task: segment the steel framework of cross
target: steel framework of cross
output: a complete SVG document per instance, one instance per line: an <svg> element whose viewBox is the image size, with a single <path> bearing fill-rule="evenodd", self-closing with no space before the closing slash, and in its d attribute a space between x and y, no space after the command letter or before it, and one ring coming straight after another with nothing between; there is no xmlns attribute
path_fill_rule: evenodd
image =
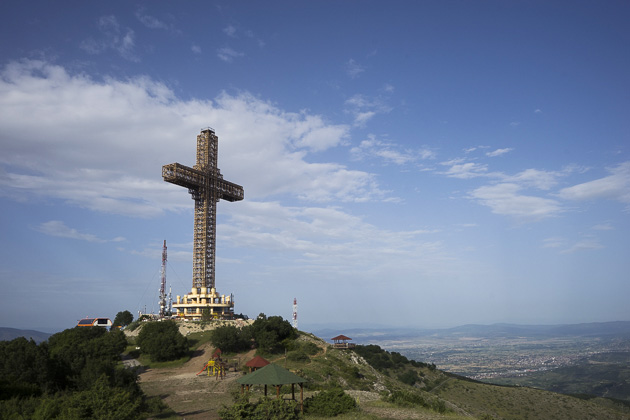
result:
<svg viewBox="0 0 630 420"><path fill-rule="evenodd" d="M193 278L192 285L199 291L203 286L209 289L215 287L216 223L216 205L220 198L231 202L243 200L244 196L244 191L242 186L224 180L217 166L218 150L218 139L213 129L208 127L202 130L197 137L197 152L196 163L192 168L176 163L164 165L162 169L163 180L187 188L195 202L193 260Z"/></svg>

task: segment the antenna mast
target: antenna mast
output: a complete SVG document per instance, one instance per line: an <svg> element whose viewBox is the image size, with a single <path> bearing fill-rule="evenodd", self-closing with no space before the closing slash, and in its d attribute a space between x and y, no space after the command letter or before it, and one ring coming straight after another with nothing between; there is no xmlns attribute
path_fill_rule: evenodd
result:
<svg viewBox="0 0 630 420"><path fill-rule="evenodd" d="M164 240L162 256L161 281L160 293L159 298L159 317L164 318L166 314L166 305L167 307L166 298L167 298L165 289L166 287L166 273L167 251L166 240Z"/></svg>
<svg viewBox="0 0 630 420"><path fill-rule="evenodd" d="M295 329L298 329L297 309L297 300L298 299L294 298L293 305L293 322L292 324Z"/></svg>

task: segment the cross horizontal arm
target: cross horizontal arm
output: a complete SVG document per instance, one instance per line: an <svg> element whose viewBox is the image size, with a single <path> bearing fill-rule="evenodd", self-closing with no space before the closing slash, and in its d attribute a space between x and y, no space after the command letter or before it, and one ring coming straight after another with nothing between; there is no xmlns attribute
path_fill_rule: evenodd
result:
<svg viewBox="0 0 630 420"><path fill-rule="evenodd" d="M222 179L221 175L215 176L196 169L185 166L178 163L171 163L173 164L164 165L162 169L162 174L164 181L185 187L191 190L198 190L207 186L209 191L213 191L218 193L218 198L232 202L244 199L244 191L242 186Z"/></svg>
<svg viewBox="0 0 630 420"><path fill-rule="evenodd" d="M163 165L162 174L164 181L165 181L191 189L197 189L205 184L205 174L201 171L176 163Z"/></svg>

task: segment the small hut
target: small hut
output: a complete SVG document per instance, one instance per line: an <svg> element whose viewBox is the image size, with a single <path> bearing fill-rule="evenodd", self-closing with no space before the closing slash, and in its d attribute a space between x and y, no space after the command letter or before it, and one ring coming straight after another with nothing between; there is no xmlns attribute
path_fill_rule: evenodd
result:
<svg viewBox="0 0 630 420"><path fill-rule="evenodd" d="M267 385L276 386L276 397L280 398L280 389L282 385L291 384L292 399L295 400L295 384L300 384L300 407L303 411L303 384L306 380L291 372L273 363L269 364L249 374L237 379L237 382L241 384L241 393L243 393L246 386L248 391L252 385L264 385L264 393L267 397Z"/></svg>
<svg viewBox="0 0 630 420"><path fill-rule="evenodd" d="M344 335L339 335L331 339L334 342L333 347L337 349L350 349L355 347L355 343L349 343L347 342L352 340L352 339Z"/></svg>
<svg viewBox="0 0 630 420"><path fill-rule="evenodd" d="M260 356L256 356L245 364L249 368L249 372L255 371L258 369L270 364L270 362Z"/></svg>

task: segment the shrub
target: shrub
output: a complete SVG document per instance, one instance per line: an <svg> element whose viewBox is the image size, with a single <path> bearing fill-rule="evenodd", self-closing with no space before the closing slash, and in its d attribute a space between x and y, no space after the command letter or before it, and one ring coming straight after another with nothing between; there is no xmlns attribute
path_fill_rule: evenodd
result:
<svg viewBox="0 0 630 420"><path fill-rule="evenodd" d="M224 352L238 352L246 349L251 345L240 329L232 325L228 325L226 326L220 326L212 331L210 341L216 348L220 348Z"/></svg>
<svg viewBox="0 0 630 420"><path fill-rule="evenodd" d="M146 323L138 335L137 343L140 347L142 352L149 355L152 361L167 361L177 359L186 355L188 351L188 342L186 338L181 335L175 322L173 321L164 321L160 322L152 322Z"/></svg>
<svg viewBox="0 0 630 420"><path fill-rule="evenodd" d="M264 353L277 353L282 351L287 344L287 340L293 340L297 337L297 333L290 323L279 316L272 316L268 318L262 313L254 322L251 326L243 329L243 334L251 336L255 341L256 347Z"/></svg>
<svg viewBox="0 0 630 420"><path fill-rule="evenodd" d="M331 417L348 412L352 410L356 409L356 401L352 397L348 395L340 388L336 388L325 391L322 391L313 397L307 398L304 402L304 409L305 413L322 416Z"/></svg>
<svg viewBox="0 0 630 420"><path fill-rule="evenodd" d="M304 362L310 362L310 358L309 357L304 351L300 350L294 350L296 351L291 351L287 353L287 358L289 361Z"/></svg>
<svg viewBox="0 0 630 420"><path fill-rule="evenodd" d="M224 407L218 411L219 416L224 420L239 420L243 419L254 420L267 420L271 419L284 420L296 420L300 418L296 401L285 401L277 399L262 398L257 402L253 403L249 402L249 395L246 394L236 399L236 402L230 407Z"/></svg>
<svg viewBox="0 0 630 420"><path fill-rule="evenodd" d="M408 385L412 386L417 382L419 378L417 372L413 370L408 370L403 373L399 375L398 374L398 379L402 382Z"/></svg>

